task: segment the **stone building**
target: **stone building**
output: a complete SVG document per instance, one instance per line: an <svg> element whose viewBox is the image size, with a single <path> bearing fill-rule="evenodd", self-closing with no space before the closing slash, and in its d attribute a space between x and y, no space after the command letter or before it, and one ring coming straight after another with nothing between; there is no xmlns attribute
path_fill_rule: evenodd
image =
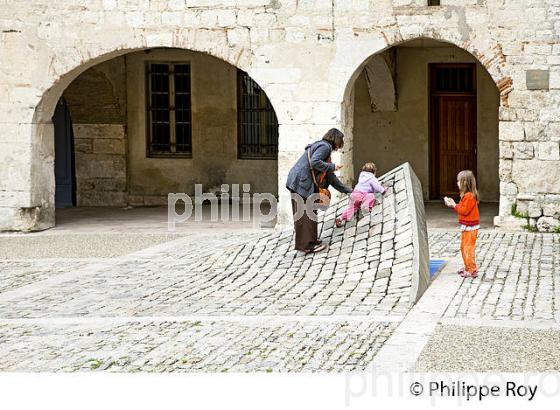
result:
<svg viewBox="0 0 560 410"><path fill-rule="evenodd" d="M556 0L81 0L47 1L3 0L0 7L0 230L37 230L54 226L57 206L114 206L163 204L169 191L193 193L196 182L210 190L222 184L251 184L251 192L271 192L279 196L279 223L289 222L291 215L288 192L283 188L288 171L307 143L321 137L328 128L338 127L346 133L345 150L333 160L343 162L342 178L351 183L364 161L374 160L381 173L408 160L423 184L425 200L456 194L455 175L459 169L470 168L476 172L483 201L500 201L496 224L523 223L511 214L526 214L530 223L544 230L555 229L560 214L560 6Z"/></svg>

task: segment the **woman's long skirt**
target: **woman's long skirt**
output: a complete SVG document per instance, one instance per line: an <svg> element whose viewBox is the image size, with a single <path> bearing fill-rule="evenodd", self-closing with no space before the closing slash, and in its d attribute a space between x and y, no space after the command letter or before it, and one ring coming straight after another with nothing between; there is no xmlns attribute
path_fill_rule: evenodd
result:
<svg viewBox="0 0 560 410"><path fill-rule="evenodd" d="M301 212L297 207L301 206L305 207L306 200L297 193L292 193L291 199L294 218L295 242L295 249L297 250L304 251L311 248L317 244L317 219L315 215L315 220L311 219L304 208L303 211L302 217L296 218L296 214Z"/></svg>

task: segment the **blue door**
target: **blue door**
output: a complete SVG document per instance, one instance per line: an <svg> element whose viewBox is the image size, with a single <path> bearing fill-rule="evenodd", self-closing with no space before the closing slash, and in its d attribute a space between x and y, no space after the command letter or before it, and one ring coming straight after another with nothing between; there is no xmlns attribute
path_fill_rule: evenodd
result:
<svg viewBox="0 0 560 410"><path fill-rule="evenodd" d="M53 118L55 141L55 181L56 185L55 194L55 208L65 208L75 206L76 202L75 188L74 153L72 125L69 111L65 99L61 98L58 103Z"/></svg>

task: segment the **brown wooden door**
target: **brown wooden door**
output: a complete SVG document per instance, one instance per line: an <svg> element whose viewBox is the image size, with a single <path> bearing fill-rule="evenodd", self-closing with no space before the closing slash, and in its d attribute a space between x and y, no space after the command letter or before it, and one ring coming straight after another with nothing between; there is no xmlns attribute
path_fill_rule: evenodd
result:
<svg viewBox="0 0 560 410"><path fill-rule="evenodd" d="M431 199L437 199L447 196L457 197L459 193L456 183L456 177L459 171L469 169L476 173L476 142L477 136L476 125L476 96L474 88L474 68L469 65L438 65L432 68L432 85L430 125L431 130L430 137L431 153L430 194ZM458 73L451 72L457 67L462 70ZM442 75L447 78L442 81L437 75ZM438 70L441 66L447 70ZM468 81L464 79L472 75Z"/></svg>

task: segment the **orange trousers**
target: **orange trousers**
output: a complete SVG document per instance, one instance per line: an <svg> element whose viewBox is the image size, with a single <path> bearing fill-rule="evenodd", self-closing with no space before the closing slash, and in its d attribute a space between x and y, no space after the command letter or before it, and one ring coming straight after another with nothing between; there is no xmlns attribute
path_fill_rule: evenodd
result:
<svg viewBox="0 0 560 410"><path fill-rule="evenodd" d="M465 271L471 273L477 271L477 266L475 262L475 246L478 233L478 230L474 230L472 231L462 231L461 238L461 252L465 267Z"/></svg>

